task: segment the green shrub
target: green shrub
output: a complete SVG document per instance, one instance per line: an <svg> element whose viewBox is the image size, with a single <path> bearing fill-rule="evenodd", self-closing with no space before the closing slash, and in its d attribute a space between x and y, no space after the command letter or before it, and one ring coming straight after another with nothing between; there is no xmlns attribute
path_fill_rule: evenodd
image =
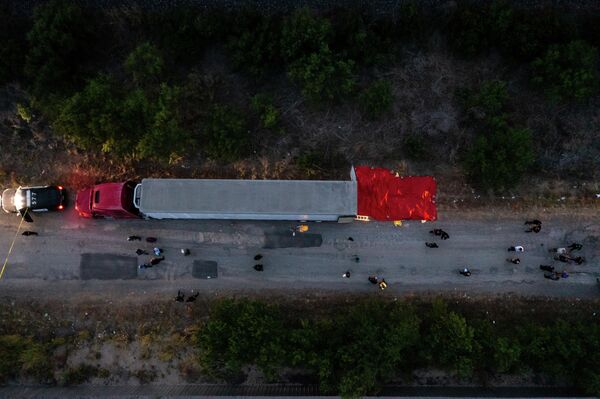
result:
<svg viewBox="0 0 600 399"><path fill-rule="evenodd" d="M49 98L53 94L69 94L82 79L83 68L90 54L92 38L88 21L79 7L73 3L60 1L51 1L35 7L33 25L27 36L29 43L29 51L26 57L25 72L32 94L41 99Z"/></svg>
<svg viewBox="0 0 600 399"><path fill-rule="evenodd" d="M526 128L509 128L502 122L491 126L486 134L478 135L465 157L465 163L466 173L472 184L480 189L486 190L503 191L514 187L534 161L532 138L530 130Z"/></svg>
<svg viewBox="0 0 600 399"><path fill-rule="evenodd" d="M334 56L328 47L324 46L321 50L299 59L293 62L289 67L288 74L290 78L301 86L303 95L314 103L320 103L326 101L335 101L350 95L353 91L356 83L356 79L353 71L355 63L351 60L343 60L338 57Z"/></svg>
<svg viewBox="0 0 600 399"><path fill-rule="evenodd" d="M561 43L572 39L575 35L575 29L573 24L561 16L560 11L555 9L533 10L519 10L506 1L496 1L486 5L461 5L452 16L448 25L448 34L451 47L461 55L471 57L481 54L492 48L498 48L506 57L519 61L529 61L542 54L548 46L554 43Z"/></svg>
<svg viewBox="0 0 600 399"><path fill-rule="evenodd" d="M223 300L217 304L211 313L211 319L198 331L197 340L200 351L200 362L205 371L210 375L218 377L230 377L241 373L242 366L249 364L257 364L268 377L274 377L276 368L283 363L284 356L286 351L283 342L285 335L282 322L282 316L277 307L254 301L243 301Z"/></svg>
<svg viewBox="0 0 600 399"><path fill-rule="evenodd" d="M123 134L121 131L119 114L121 110L120 95L116 83L110 76L102 75L89 81L83 90L69 98L62 104L60 113L53 124L54 130L79 146L87 149L100 148L108 141Z"/></svg>
<svg viewBox="0 0 600 399"><path fill-rule="evenodd" d="M227 106L215 105L206 125L204 134L206 141L204 149L209 157L225 161L234 161L247 154L250 141L245 119L242 114Z"/></svg>
<svg viewBox="0 0 600 399"><path fill-rule="evenodd" d="M231 53L233 62L236 68L246 71L252 75L259 77L264 75L269 67L273 67L279 65L280 52L279 48L281 32L281 27L278 20L274 17L242 14L234 28L241 30L228 40L228 47Z"/></svg>
<svg viewBox="0 0 600 399"><path fill-rule="evenodd" d="M251 107L253 111L259 115L260 125L262 128L274 130L279 128L280 122L280 112L273 104L273 99L269 95L263 94L257 94L251 98Z"/></svg>
<svg viewBox="0 0 600 399"><path fill-rule="evenodd" d="M487 118L491 118L495 116L500 115L505 108L508 101L507 85L505 81L496 80L484 81L479 90L467 93L465 100L465 108L474 108L483 111Z"/></svg>
<svg viewBox="0 0 600 399"><path fill-rule="evenodd" d="M156 85L161 79L165 67L163 59L158 49L153 45L149 43L143 43L137 47L128 55L124 64L125 70L130 74L133 81L138 87L147 87L151 85Z"/></svg>
<svg viewBox="0 0 600 399"><path fill-rule="evenodd" d="M188 7L173 7L168 9L162 9L158 12L144 12L141 17L132 21L133 28L140 31L139 36L151 42L156 44L162 54L176 65L187 64L194 64L198 62L207 46L224 38L227 30L231 25L227 12L217 9L209 9L196 11Z"/></svg>
<svg viewBox="0 0 600 399"><path fill-rule="evenodd" d="M467 378L471 376L475 365L473 362L476 347L474 339L475 332L473 328L469 325L464 317L454 312L448 311L447 306L442 301L437 301L433 303L433 309L431 315L432 319L429 328L429 333L427 341L430 346L430 356L440 365L451 369L456 372L459 377Z"/></svg>
<svg viewBox="0 0 600 399"><path fill-rule="evenodd" d="M556 102L570 100L583 101L597 93L599 82L598 69L598 50L582 41L574 41L564 45L554 45L550 47L544 56L535 60L532 64L533 75L532 83L545 93L550 100Z"/></svg>
<svg viewBox="0 0 600 399"><path fill-rule="evenodd" d="M393 104L394 98L390 82L386 80L378 80L372 84L360 94L359 101L362 109L366 116L371 119L377 119L390 112Z"/></svg>
<svg viewBox="0 0 600 399"><path fill-rule="evenodd" d="M282 29L281 44L281 54L288 63L320 51L329 43L332 31L330 22L326 19L316 15L308 8L304 7L296 10L293 14L285 19Z"/></svg>
<svg viewBox="0 0 600 399"><path fill-rule="evenodd" d="M162 83L158 103L157 110L153 117L153 124L145 134L143 134L137 145L138 157L142 159L154 159L164 163L173 163L190 151L193 147L195 143L190 133L182 127L181 118L179 111L181 99L181 89L178 87L171 87Z"/></svg>

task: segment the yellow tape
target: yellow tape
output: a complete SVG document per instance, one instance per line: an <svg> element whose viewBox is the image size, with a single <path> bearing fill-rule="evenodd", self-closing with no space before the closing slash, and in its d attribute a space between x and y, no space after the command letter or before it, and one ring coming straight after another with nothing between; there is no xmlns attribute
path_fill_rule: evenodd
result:
<svg viewBox="0 0 600 399"><path fill-rule="evenodd" d="M19 233L24 219L25 219L25 215L27 214L28 209L27 207L25 211L23 214L17 230L13 239L6 257L1 270L0 271L0 279L2 279L4 272L8 262L8 260L13 248L16 241L16 239Z"/></svg>

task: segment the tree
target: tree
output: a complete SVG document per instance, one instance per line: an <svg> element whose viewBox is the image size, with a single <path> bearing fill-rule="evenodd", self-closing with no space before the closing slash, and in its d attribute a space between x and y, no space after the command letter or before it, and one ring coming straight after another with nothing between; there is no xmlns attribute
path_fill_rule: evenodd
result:
<svg viewBox="0 0 600 399"><path fill-rule="evenodd" d="M164 61L158 49L153 45L147 42L137 47L128 55L124 64L125 69L131 76L134 83L139 87L146 87L157 84L161 79L164 69Z"/></svg>
<svg viewBox="0 0 600 399"><path fill-rule="evenodd" d="M543 57L538 58L531 64L533 74L532 83L543 91L551 101L556 102L571 100L583 101L596 93L600 82L598 74L598 50L583 41L573 41L567 44L551 46Z"/></svg>
<svg viewBox="0 0 600 399"><path fill-rule="evenodd" d="M454 312L448 311L447 306L442 301L435 301L433 305L429 330L428 342L430 343L431 356L442 366L451 368L461 377L471 377L474 368L473 359L475 350L474 333L474 329L469 325L464 317Z"/></svg>
<svg viewBox="0 0 600 399"><path fill-rule="evenodd" d="M256 301L244 300L239 301L229 300L223 300L218 303L211 313L211 317L198 332L197 339L200 352L200 363L206 372L213 376L230 378L240 373L243 365L257 364L268 377L274 377L276 368L282 364L285 357L285 331L279 309L275 306Z"/></svg>
<svg viewBox="0 0 600 399"><path fill-rule="evenodd" d="M303 95L311 101L315 103L338 100L352 93L356 83L356 79L353 73L354 63L352 60L343 60L333 55L328 46L324 46L319 51L298 59L289 66L288 74L290 78L301 86Z"/></svg>
<svg viewBox="0 0 600 399"><path fill-rule="evenodd" d="M68 94L82 79L83 66L88 56L89 47L92 37L89 26L81 9L75 3L52 0L35 8L33 26L27 37L29 44L29 51L26 57L25 72L32 94L41 99L47 98L52 94Z"/></svg>
<svg viewBox="0 0 600 399"><path fill-rule="evenodd" d="M226 161L235 161L248 152L249 138L246 121L242 115L229 107L220 105L215 105L206 124L204 131L206 142L204 149L209 157Z"/></svg>
<svg viewBox="0 0 600 399"><path fill-rule="evenodd" d="M359 98L360 106L369 119L377 119L391 111L394 99L390 82L386 80L378 80L365 89Z"/></svg>
<svg viewBox="0 0 600 399"><path fill-rule="evenodd" d="M120 134L120 124L119 114L121 106L119 102L120 96L115 82L108 75L100 75L94 79L90 80L83 90L64 101L60 113L53 124L54 130L79 146L87 149L100 148L106 143Z"/></svg>
<svg viewBox="0 0 600 399"><path fill-rule="evenodd" d="M181 89L178 87L170 87L166 84L162 84L158 101L157 110L153 117L153 123L149 130L141 136L140 140L137 144L138 157L142 159L155 159L165 163L172 163L189 151L193 147L195 143L190 133L181 126L181 116L179 112L181 97Z"/></svg>
<svg viewBox="0 0 600 399"><path fill-rule="evenodd" d="M258 16L242 14L239 24L235 24L241 26L240 32L230 38L228 42L228 47L232 55L232 61L236 67L245 71L256 77L260 77L267 71L269 67L277 65L280 58L280 47L281 26L276 18L269 16Z"/></svg>
<svg viewBox="0 0 600 399"><path fill-rule="evenodd" d="M314 15L309 8L305 7L296 10L290 17L288 17L284 22L282 30L281 45L281 52L284 58L287 62L291 62L319 51L328 43L332 32L330 23L327 19Z"/></svg>
<svg viewBox="0 0 600 399"><path fill-rule="evenodd" d="M493 123L487 133L478 135L465 157L465 163L466 173L471 182L478 188L486 190L503 191L515 186L534 161L533 147L531 131L526 128L509 128L504 121Z"/></svg>
<svg viewBox="0 0 600 399"><path fill-rule="evenodd" d="M483 112L488 119L501 114L506 106L508 99L507 85L505 81L495 80L483 81L479 90L468 94L465 100L465 107L469 109L474 108Z"/></svg>

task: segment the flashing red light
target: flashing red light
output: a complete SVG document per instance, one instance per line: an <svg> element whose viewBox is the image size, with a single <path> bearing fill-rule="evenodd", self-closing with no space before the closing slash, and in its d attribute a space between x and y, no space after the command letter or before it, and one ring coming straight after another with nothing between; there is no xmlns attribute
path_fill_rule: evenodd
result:
<svg viewBox="0 0 600 399"><path fill-rule="evenodd" d="M59 205L58 208L59 210L63 210L64 206L63 205Z"/></svg>
<svg viewBox="0 0 600 399"><path fill-rule="evenodd" d="M63 190L63 186L58 186L59 191L60 190Z"/></svg>

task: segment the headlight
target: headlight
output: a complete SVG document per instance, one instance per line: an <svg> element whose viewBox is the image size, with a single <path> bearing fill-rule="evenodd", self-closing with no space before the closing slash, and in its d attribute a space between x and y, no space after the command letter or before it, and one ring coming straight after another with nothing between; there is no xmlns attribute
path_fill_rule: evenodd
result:
<svg viewBox="0 0 600 399"><path fill-rule="evenodd" d="M14 199L14 204L17 211L18 211L26 207L26 202L24 197L20 191L19 191L15 194Z"/></svg>

